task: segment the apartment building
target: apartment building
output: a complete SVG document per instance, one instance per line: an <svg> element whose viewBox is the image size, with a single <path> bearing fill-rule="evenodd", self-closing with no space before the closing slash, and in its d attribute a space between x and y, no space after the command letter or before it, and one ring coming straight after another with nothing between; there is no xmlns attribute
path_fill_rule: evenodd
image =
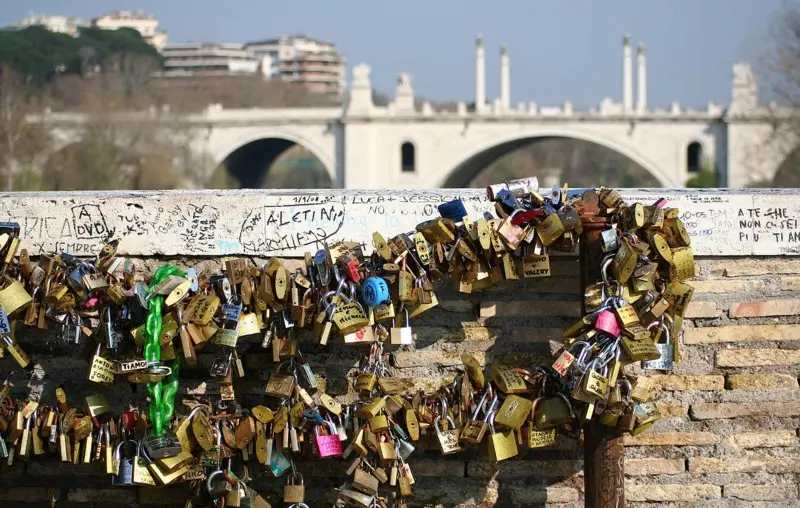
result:
<svg viewBox="0 0 800 508"><path fill-rule="evenodd" d="M166 31L158 30L159 21L153 16L139 12L127 11L114 11L95 18L90 21L82 18L54 15L29 13L25 18L9 25L10 28L23 28L31 26L42 26L51 32L64 33L74 37L78 36L81 28L92 26L103 29L113 30L121 28L129 28L137 30L148 43L160 51L167 42L168 35Z"/></svg>
<svg viewBox="0 0 800 508"><path fill-rule="evenodd" d="M326 94L341 96L346 84L346 61L334 44L298 35L286 35L277 38L247 43L244 47L261 61L263 66L262 72L266 76L304 85L313 91Z"/></svg>
<svg viewBox="0 0 800 508"><path fill-rule="evenodd" d="M262 67L262 61L246 50L243 44L233 43L172 43L166 45L161 52L164 59L164 69L161 76L168 77L207 76L219 75L224 76L258 73Z"/></svg>
<svg viewBox="0 0 800 508"><path fill-rule="evenodd" d="M57 15L37 14L29 11L29 14L23 19L10 24L8 28L16 28L21 29L32 26L41 26L52 32L67 34L71 36L77 36L80 29L81 28L90 26L90 22L86 19Z"/></svg>
<svg viewBox="0 0 800 508"><path fill-rule="evenodd" d="M92 25L102 29L108 29L131 28L137 30L147 42L159 50L163 49L167 42L168 36L167 32L162 30L158 30L159 20L152 15L140 12L128 11L113 11L93 19Z"/></svg>

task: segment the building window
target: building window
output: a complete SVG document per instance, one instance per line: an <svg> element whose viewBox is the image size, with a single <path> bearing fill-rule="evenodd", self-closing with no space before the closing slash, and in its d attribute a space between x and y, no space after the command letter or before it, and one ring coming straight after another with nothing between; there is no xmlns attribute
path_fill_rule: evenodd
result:
<svg viewBox="0 0 800 508"><path fill-rule="evenodd" d="M696 173L702 169L703 157L703 149L701 144L695 141L688 145L686 155L687 167L687 171L691 173Z"/></svg>
<svg viewBox="0 0 800 508"><path fill-rule="evenodd" d="M401 146L401 168L403 172L415 172L415 147L413 143L409 142L404 142Z"/></svg>

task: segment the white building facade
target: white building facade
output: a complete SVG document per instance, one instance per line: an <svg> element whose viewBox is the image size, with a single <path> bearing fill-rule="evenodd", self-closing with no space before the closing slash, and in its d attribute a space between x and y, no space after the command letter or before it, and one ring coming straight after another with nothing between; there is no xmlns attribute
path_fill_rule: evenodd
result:
<svg viewBox="0 0 800 508"><path fill-rule="evenodd" d="M148 43L160 50L166 45L168 37L167 31L158 30L159 20L152 15L140 12L128 11L113 11L93 19L92 25L102 29L113 30L123 28L129 28L137 30Z"/></svg>
<svg viewBox="0 0 800 508"><path fill-rule="evenodd" d="M259 72L262 62L240 44L236 43L173 43L166 46L161 50L164 58L164 70L162 74L165 77L196 76L211 76L250 75Z"/></svg>
<svg viewBox="0 0 800 508"><path fill-rule="evenodd" d="M334 44L303 36L287 35L272 39L247 43L245 47L264 62L264 72L267 76L302 85L315 92L332 95L341 96L346 86L346 61Z"/></svg>
<svg viewBox="0 0 800 508"><path fill-rule="evenodd" d="M58 15L36 14L31 12L23 19L9 25L9 27L21 29L32 26L41 26L52 32L59 33L63 33L74 37L78 35L80 28L88 27L91 23L87 20L81 18Z"/></svg>

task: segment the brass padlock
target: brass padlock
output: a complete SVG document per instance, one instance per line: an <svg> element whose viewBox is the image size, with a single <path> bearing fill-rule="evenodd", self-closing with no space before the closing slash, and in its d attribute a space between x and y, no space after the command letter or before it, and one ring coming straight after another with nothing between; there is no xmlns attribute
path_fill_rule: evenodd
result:
<svg viewBox="0 0 800 508"><path fill-rule="evenodd" d="M574 415L570 401L563 393L556 393L554 396L545 398L536 403L534 418L536 423L536 427L541 430L552 428L570 423L574 419Z"/></svg>
<svg viewBox="0 0 800 508"><path fill-rule="evenodd" d="M426 221L421 223L416 226L416 230L421 233L430 244L447 244L455 242L455 223L450 219L438 218Z"/></svg>
<svg viewBox="0 0 800 508"><path fill-rule="evenodd" d="M539 403L544 399L543 395L534 400L530 411L528 420L525 426L525 437L528 448L532 449L550 446L556 443L556 431L554 427L546 430L540 430L536 428L535 418L536 408Z"/></svg>
<svg viewBox="0 0 800 508"><path fill-rule="evenodd" d="M491 412L488 422L489 423L488 450L490 458L496 462L502 461L513 457L518 454L518 448L517 441L514 430L508 430L497 432L494 425L495 412Z"/></svg>
<svg viewBox="0 0 800 508"><path fill-rule="evenodd" d="M447 410L443 411L443 417L435 419L434 424L436 435L442 455L448 455L460 452L462 449L459 443L460 433L460 429L457 428L453 419L449 416L444 417ZM447 430L443 430L441 424L444 419L448 425Z"/></svg>
<svg viewBox="0 0 800 508"><path fill-rule="evenodd" d="M303 503L305 499L305 487L302 475L296 472L295 471L292 475L288 476L283 493L283 500L285 503L292 504Z"/></svg>
<svg viewBox="0 0 800 508"><path fill-rule="evenodd" d="M468 443L479 444L483 439L488 429L488 421L495 408L498 400L496 395L489 404L488 408L484 408L489 391L487 390L480 401L476 406L469 421L464 426L461 431L460 440ZM482 410L485 416L480 420L480 414Z"/></svg>
<svg viewBox="0 0 800 508"><path fill-rule="evenodd" d="M385 399L381 397L376 397L363 404L357 409L356 414L357 417L363 420L368 420L378 415L382 411L385 406Z"/></svg>
<svg viewBox="0 0 800 508"><path fill-rule="evenodd" d="M504 401L496 413L494 418L496 423L515 430L520 430L527 420L534 403L530 400L516 395L509 395Z"/></svg>
<svg viewBox="0 0 800 508"><path fill-rule="evenodd" d="M536 225L536 230L544 246L548 246L552 244L564 234L565 230L564 226L559 215L555 213L550 213L546 218Z"/></svg>
<svg viewBox="0 0 800 508"><path fill-rule="evenodd" d="M361 329L369 325L369 318L366 314L360 303L352 301L337 306L333 314L333 321L342 335L351 333Z"/></svg>
<svg viewBox="0 0 800 508"><path fill-rule="evenodd" d="M499 389L503 392L509 394L523 393L528 391L528 387L523 378L516 371L511 368L498 366L492 366L493 375L492 378Z"/></svg>
<svg viewBox="0 0 800 508"><path fill-rule="evenodd" d="M296 384L296 378L294 374L280 374L281 371L284 366L289 367L289 363L285 362L278 366L276 372L269 377L265 391L266 394L280 399L290 398L294 391Z"/></svg>
<svg viewBox="0 0 800 508"><path fill-rule="evenodd" d="M3 287L0 290L0 306L9 318L13 316L32 302L32 297L25 289L22 283L5 275Z"/></svg>

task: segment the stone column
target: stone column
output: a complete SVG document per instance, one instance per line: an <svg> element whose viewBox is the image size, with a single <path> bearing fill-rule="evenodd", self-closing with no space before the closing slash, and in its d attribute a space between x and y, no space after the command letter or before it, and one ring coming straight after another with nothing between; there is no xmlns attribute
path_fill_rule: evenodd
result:
<svg viewBox="0 0 800 508"><path fill-rule="evenodd" d="M623 66L623 109L626 114L632 112L633 104L633 66L632 51L630 37L626 35L623 38L623 56L622 60Z"/></svg>
<svg viewBox="0 0 800 508"><path fill-rule="evenodd" d="M645 113L647 109L647 64L644 44L638 44L637 63L638 63L637 76L637 103L636 105L637 113L641 115Z"/></svg>
<svg viewBox="0 0 800 508"><path fill-rule="evenodd" d="M486 105L486 95L485 60L485 50L482 36L478 36L476 40L475 71L475 112L484 112Z"/></svg>
<svg viewBox="0 0 800 508"><path fill-rule="evenodd" d="M506 112L510 110L510 89L511 85L510 80L510 61L507 46L502 44L501 49L501 104L502 110Z"/></svg>

